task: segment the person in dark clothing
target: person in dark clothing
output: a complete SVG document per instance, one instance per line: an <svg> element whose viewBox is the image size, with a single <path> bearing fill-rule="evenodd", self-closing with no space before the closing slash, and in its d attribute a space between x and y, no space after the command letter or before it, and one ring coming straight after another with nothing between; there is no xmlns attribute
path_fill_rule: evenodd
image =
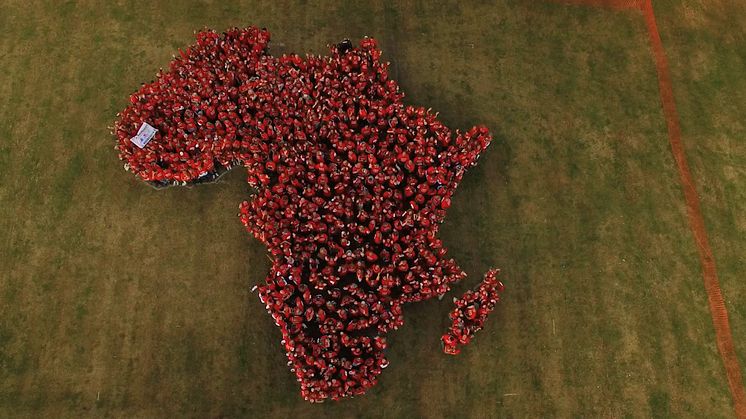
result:
<svg viewBox="0 0 746 419"><path fill-rule="evenodd" d="M353 44L352 43L349 39L345 39L337 45L338 50L341 55L343 55L354 48Z"/></svg>

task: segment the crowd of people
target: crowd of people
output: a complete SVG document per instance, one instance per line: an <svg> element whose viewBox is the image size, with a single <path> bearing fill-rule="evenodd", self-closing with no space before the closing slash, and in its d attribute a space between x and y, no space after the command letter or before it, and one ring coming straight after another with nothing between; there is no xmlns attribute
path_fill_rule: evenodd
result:
<svg viewBox="0 0 746 419"><path fill-rule="evenodd" d="M264 82L258 74L271 72L277 60L268 55L269 32L253 27L242 30L232 29L220 35L212 31L203 31L196 34L197 42L175 57L167 71L161 70L156 79L130 96L131 105L119 114L114 128L120 157L125 163L125 168L155 186L180 185L196 183L242 164L252 155L264 151L255 149L267 143L254 140L256 136L261 134L258 122L275 118L254 106L267 98L258 99L252 91ZM130 140L144 121L157 129L155 136L145 148L136 147Z"/></svg>
<svg viewBox="0 0 746 419"><path fill-rule="evenodd" d="M464 172L475 163L492 138L483 126L453 133L428 109L403 105L403 94L388 74L388 64L380 61L381 55L375 40L365 37L357 48L348 41L330 47L330 56L269 55L269 32L253 27L218 33L208 30L197 33L197 42L175 57L168 71L161 71L156 80L139 88L115 125L117 148L126 168L144 180L160 186L195 183L238 164L247 168L249 184L258 192L240 205L240 218L248 230L267 246L272 260L271 271L257 292L280 330L290 369L300 382L302 397L313 402L362 394L373 385L388 362L385 356L387 332L403 325L402 305L442 296L466 274L449 258L437 232ZM144 121L159 131L142 150L129 141Z"/></svg>
<svg viewBox="0 0 746 419"><path fill-rule="evenodd" d="M487 272L482 282L473 290L469 290L460 298L454 298L455 309L449 313L449 317L452 322L451 326L442 337L443 349L446 354L455 355L460 353L459 346L467 345L478 331L482 329L489 313L493 311L500 298L499 293L503 292L504 286L497 278L499 270L493 269Z"/></svg>

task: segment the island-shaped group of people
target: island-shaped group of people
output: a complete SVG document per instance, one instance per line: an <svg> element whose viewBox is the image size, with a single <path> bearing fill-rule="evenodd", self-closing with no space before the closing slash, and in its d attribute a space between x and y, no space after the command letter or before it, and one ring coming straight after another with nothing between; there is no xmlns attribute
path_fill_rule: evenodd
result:
<svg viewBox="0 0 746 419"><path fill-rule="evenodd" d="M119 114L114 128L118 150L126 169L155 186L193 184L212 179L233 166L246 167L248 182L257 192L240 206L240 217L247 230L267 246L272 263L269 275L258 289L260 299L280 329L289 367L300 383L302 397L314 402L362 394L376 383L381 370L387 366L385 333L404 324L403 306L443 295L466 274L449 257L437 233L464 172L475 163L492 139L487 129L481 126L454 133L429 110L403 104L404 95L389 74L375 40L365 37L356 48L349 40L332 46L329 56L269 55L269 31L251 27L218 33L208 30L197 33L196 43L178 54L167 69L132 95L130 105ZM494 306L502 287L492 270L475 293L467 294L452 316L454 323L443 339L445 351L452 354L456 345L467 343ZM156 129L151 139L142 137L144 123Z"/></svg>

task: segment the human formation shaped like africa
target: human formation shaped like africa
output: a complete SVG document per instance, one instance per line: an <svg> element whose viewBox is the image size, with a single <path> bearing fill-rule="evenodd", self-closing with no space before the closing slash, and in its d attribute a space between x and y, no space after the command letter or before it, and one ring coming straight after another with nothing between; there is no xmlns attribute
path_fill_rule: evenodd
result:
<svg viewBox="0 0 746 419"><path fill-rule="evenodd" d="M218 33L208 30L197 33L196 43L177 55L168 69L130 96L131 104L119 114L114 128L119 154L127 169L154 186L185 185L212 180L235 165L247 167L249 185L258 192L240 205L240 217L248 231L267 246L273 262L265 284L258 287L259 297L281 331L289 367L299 380L302 397L313 402L359 395L376 384L380 371L387 367L385 334L403 324L402 305L445 295L452 284L467 276L449 257L437 233L455 190L466 170L473 165L492 139L487 129L481 126L454 133L427 109L405 105L398 84L390 79L375 40L365 37L356 48L348 41L332 46L330 56L269 55L269 31L252 27ZM456 345L467 343L497 302L502 286L492 269L478 289L450 315L454 324L442 338L446 353L457 353ZM133 144L144 122L158 130L144 147Z"/></svg>

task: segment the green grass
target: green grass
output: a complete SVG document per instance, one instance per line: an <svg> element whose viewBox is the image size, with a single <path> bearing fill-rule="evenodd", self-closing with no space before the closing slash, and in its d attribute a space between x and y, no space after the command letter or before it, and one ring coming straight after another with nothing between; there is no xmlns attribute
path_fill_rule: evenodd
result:
<svg viewBox="0 0 746 419"><path fill-rule="evenodd" d="M677 103L681 115L682 137L702 204L702 210L718 269L719 278L728 308L735 343L746 342L746 288L742 285L746 274L746 187L746 144L743 140L746 135L743 113L746 102L746 50L741 47L746 41L746 22L735 17L746 15L746 6L742 2L722 0L711 4L705 3L678 4L668 1L662 2L660 9L666 12L658 19L662 22L661 35L667 46ZM739 355L741 366L746 365L746 350L740 348Z"/></svg>
<svg viewBox="0 0 746 419"><path fill-rule="evenodd" d="M0 416L237 417L475 417L619 416L731 417L732 409L723 368L716 348L697 255L685 217L683 197L669 148L646 31L640 14L517 0L490 2L238 2L225 2L28 3L13 0L0 3L0 57L4 66L0 78L0 210ZM471 276L454 293L472 287L489 266L500 266L508 290L486 328L458 358L442 356L438 340L447 323L448 299L406 307L406 326L391 335L390 364L376 387L363 397L317 406L302 401L279 344L279 333L250 288L264 279L269 264L262 246L242 231L236 207L250 192L239 169L217 185L155 192L121 169L107 128L138 84L150 80L197 28L251 24L268 27L273 33L273 51L324 52L326 43L375 35L411 103L432 107L453 128L485 123L494 131L495 141L460 187L441 233L452 255ZM687 153L695 176L741 360L746 354L746 288L738 279L745 277L746 150L743 145L745 10L736 2L655 2L661 32L670 60Z"/></svg>

